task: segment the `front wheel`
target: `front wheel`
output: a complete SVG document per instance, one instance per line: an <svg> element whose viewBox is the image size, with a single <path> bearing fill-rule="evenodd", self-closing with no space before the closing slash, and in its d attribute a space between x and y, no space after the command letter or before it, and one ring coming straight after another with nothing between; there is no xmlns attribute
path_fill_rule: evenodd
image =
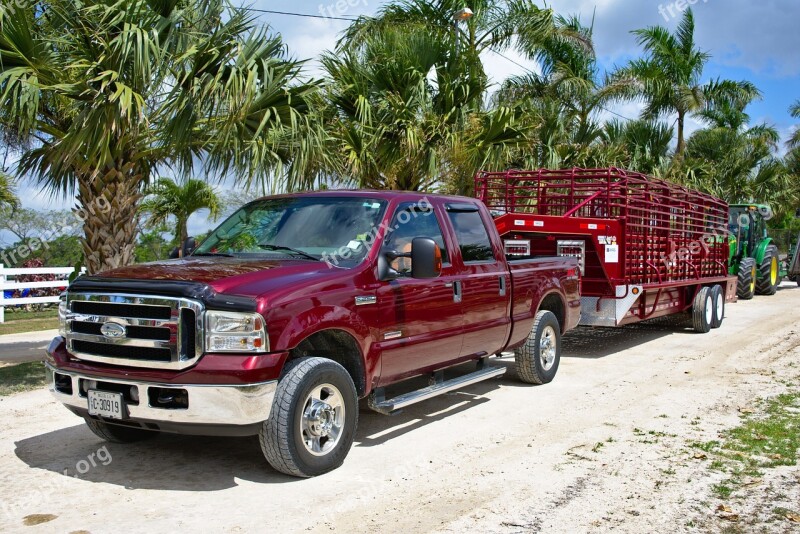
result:
<svg viewBox="0 0 800 534"><path fill-rule="evenodd" d="M259 435L262 452L274 469L286 474L299 477L313 477L330 471L342 465L353 443L358 417L358 396L351 377L341 365L325 358L311 357L289 361L278 385L269 419L263 423Z"/></svg>
<svg viewBox="0 0 800 534"><path fill-rule="evenodd" d="M560 325L555 315L549 311L539 311L536 316L533 327L524 345L515 350L515 357L517 373L519 377L523 382L531 384L543 384L551 382L556 375L560 362L561 342Z"/></svg>
<svg viewBox="0 0 800 534"><path fill-rule="evenodd" d="M746 300L752 299L755 293L756 286L757 268L756 262L754 258L745 258L740 261L739 267L737 285L737 295L739 299Z"/></svg>

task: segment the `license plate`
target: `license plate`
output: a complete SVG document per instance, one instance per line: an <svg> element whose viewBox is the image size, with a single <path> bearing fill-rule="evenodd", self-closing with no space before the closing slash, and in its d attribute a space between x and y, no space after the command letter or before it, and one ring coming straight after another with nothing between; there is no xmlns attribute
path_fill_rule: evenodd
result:
<svg viewBox="0 0 800 534"><path fill-rule="evenodd" d="M90 415L95 415L107 418L116 419L123 419L125 416L125 408L124 399L122 393L107 392L94 390L88 390L88 410Z"/></svg>

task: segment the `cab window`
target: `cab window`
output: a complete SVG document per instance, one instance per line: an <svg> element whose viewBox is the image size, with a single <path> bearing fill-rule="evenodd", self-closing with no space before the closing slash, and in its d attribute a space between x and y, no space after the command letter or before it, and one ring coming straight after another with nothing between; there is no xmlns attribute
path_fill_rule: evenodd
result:
<svg viewBox="0 0 800 534"><path fill-rule="evenodd" d="M413 239L417 237L431 238L441 249L443 263L449 263L449 259L440 225L435 213L431 207L414 204L400 206L396 212L385 238L385 248L402 253L410 253ZM391 263L393 269L400 273L408 274L412 268L410 258L398 258Z"/></svg>

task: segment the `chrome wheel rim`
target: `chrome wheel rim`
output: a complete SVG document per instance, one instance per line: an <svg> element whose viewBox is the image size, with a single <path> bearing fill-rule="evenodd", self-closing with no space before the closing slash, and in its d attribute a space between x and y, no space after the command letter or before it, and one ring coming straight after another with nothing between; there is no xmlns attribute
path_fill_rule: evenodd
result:
<svg viewBox="0 0 800 534"><path fill-rule="evenodd" d="M541 366L545 371L549 371L555 363L557 348L556 333L553 327L547 325L542 333L539 344L539 353Z"/></svg>
<svg viewBox="0 0 800 534"><path fill-rule="evenodd" d="M304 402L300 426L302 441L307 451L314 456L323 456L329 453L336 447L340 440L343 432L345 420L345 408L342 396L338 388L330 384L323 384L316 387L309 393Z"/></svg>

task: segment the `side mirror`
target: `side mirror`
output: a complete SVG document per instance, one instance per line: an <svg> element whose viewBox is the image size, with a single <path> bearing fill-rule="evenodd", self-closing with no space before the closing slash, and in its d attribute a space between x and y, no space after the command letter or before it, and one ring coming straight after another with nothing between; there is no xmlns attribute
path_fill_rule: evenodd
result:
<svg viewBox="0 0 800 534"><path fill-rule="evenodd" d="M194 237L188 237L180 247L173 248L169 255L169 259L176 259L182 257L186 257L192 254L197 247L197 243Z"/></svg>
<svg viewBox="0 0 800 534"><path fill-rule="evenodd" d="M432 238L413 238L411 253L401 253L394 250L388 250L382 251L378 258L377 271L378 280L389 281L403 276L391 267L391 262L398 258L411 258L411 277L417 279L431 279L440 276L442 269L442 258L440 249Z"/></svg>
<svg viewBox="0 0 800 534"><path fill-rule="evenodd" d="M442 257L440 249L433 239L427 238L414 238L412 242L411 258L412 260L412 277L416 279L430 279L439 277L442 270Z"/></svg>
<svg viewBox="0 0 800 534"><path fill-rule="evenodd" d="M189 236L184 242L182 246L182 257L186 257L192 254L197 247L197 243L194 237Z"/></svg>

